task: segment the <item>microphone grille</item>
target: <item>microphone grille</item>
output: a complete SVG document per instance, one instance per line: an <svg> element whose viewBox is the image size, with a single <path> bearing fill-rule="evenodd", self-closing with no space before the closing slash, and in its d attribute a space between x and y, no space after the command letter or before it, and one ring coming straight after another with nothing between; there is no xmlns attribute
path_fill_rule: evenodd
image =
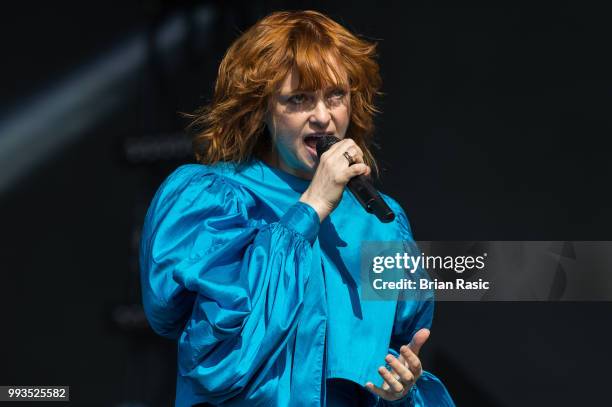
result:
<svg viewBox="0 0 612 407"><path fill-rule="evenodd" d="M328 150L332 145L340 141L340 139L339 139L334 136L327 135L322 137L317 141L316 148L317 154L319 158L320 158L322 154Z"/></svg>

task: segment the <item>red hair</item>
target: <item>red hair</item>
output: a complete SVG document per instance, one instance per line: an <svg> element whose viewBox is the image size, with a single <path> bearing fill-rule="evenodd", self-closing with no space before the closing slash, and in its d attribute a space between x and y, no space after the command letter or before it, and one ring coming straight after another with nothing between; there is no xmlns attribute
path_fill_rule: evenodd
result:
<svg viewBox="0 0 612 407"><path fill-rule="evenodd" d="M370 149L374 132L373 117L377 111L373 99L378 94L381 83L378 64L375 60L376 44L358 38L342 26L321 13L313 11L298 11L294 12L276 12L262 19L240 36L228 49L219 67L212 102L195 112L191 127L198 129L194 137L194 149L197 160L205 165L220 161L244 162L255 156L261 157L271 146L271 140L265 129L264 121L270 97L294 67L300 75L299 88L303 90L318 90L330 85L343 85L349 87L351 94L351 115L346 137L352 138L364 152L364 160L376 175L378 168ZM332 66L333 60L347 75L343 75ZM348 84L338 83L344 77L348 77Z"/></svg>

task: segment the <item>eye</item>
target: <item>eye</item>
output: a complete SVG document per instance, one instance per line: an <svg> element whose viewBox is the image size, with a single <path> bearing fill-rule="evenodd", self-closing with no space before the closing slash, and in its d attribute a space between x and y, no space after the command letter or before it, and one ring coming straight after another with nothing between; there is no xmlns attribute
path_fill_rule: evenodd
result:
<svg viewBox="0 0 612 407"><path fill-rule="evenodd" d="M292 96L287 100L291 103L295 105L300 105L306 102L307 100L307 95L303 94L297 94Z"/></svg>
<svg viewBox="0 0 612 407"><path fill-rule="evenodd" d="M341 99L345 97L346 96L346 92L344 89L340 88L335 88L337 89L333 89L328 95L329 98L334 99Z"/></svg>

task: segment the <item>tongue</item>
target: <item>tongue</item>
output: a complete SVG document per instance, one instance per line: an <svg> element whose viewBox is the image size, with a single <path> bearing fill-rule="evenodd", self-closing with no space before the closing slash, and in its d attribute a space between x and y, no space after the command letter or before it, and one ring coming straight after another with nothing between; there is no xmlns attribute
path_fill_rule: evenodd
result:
<svg viewBox="0 0 612 407"><path fill-rule="evenodd" d="M306 137L305 139L305 143L309 146L314 149L316 149L316 146L318 139L317 137Z"/></svg>

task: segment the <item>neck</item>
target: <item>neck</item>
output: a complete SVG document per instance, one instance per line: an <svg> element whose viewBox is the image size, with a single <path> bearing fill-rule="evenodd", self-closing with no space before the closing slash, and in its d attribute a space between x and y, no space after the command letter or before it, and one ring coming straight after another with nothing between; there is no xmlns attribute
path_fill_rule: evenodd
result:
<svg viewBox="0 0 612 407"><path fill-rule="evenodd" d="M284 161L280 159L280 158L276 149L272 150L261 157L262 161L263 161L270 166L276 168L285 172L293 176L306 180L311 180L314 175L300 170L295 169L286 165Z"/></svg>

